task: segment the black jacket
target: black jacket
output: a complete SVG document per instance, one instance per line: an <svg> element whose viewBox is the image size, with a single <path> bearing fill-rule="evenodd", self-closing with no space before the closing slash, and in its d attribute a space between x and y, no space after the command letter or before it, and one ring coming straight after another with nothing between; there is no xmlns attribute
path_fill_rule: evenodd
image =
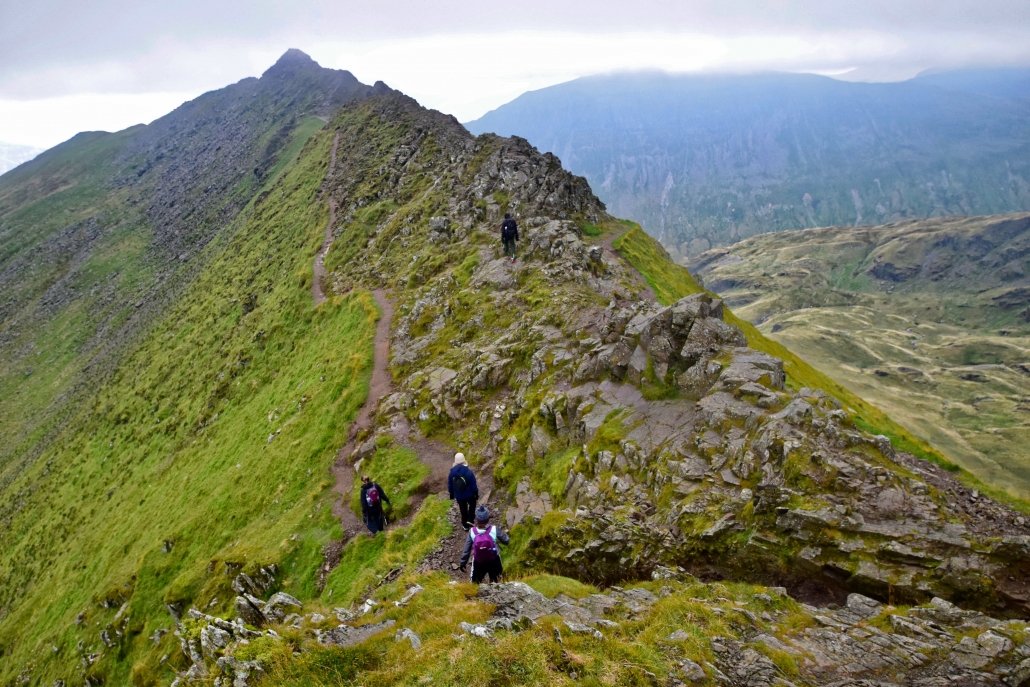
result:
<svg viewBox="0 0 1030 687"><path fill-rule="evenodd" d="M473 471L466 465L460 464L452 467L449 474L448 483L449 498L465 501L478 498L478 487ZM458 477L464 478L464 486L462 486L462 481Z"/></svg>
<svg viewBox="0 0 1030 687"><path fill-rule="evenodd" d="M502 241L517 240L519 239L518 228L515 220L510 218L503 221L501 227L501 235Z"/></svg>
<svg viewBox="0 0 1030 687"><path fill-rule="evenodd" d="M381 511L383 502L389 504L390 500L383 489L378 483L370 482L361 485L360 498L363 515L368 515L370 510L366 496L369 489L374 485L379 493L380 501L377 511Z"/></svg>

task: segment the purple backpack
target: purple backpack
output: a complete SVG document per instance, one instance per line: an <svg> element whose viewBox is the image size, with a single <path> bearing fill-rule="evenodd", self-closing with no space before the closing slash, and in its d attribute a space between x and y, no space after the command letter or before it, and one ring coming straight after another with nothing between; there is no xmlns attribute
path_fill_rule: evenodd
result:
<svg viewBox="0 0 1030 687"><path fill-rule="evenodd" d="M488 528L484 530L480 530L473 526L470 531L473 538L472 547L473 561L478 564L482 564L491 563L499 559L499 554L497 545L491 533L492 528Z"/></svg>

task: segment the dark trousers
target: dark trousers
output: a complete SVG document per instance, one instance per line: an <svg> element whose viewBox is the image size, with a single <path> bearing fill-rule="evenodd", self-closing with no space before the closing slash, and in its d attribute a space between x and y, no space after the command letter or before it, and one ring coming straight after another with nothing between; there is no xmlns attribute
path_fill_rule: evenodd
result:
<svg viewBox="0 0 1030 687"><path fill-rule="evenodd" d="M471 576L471 581L475 583L480 583L489 574L490 581L495 583L499 581L503 573L503 568L499 558L491 563L472 563Z"/></svg>
<svg viewBox="0 0 1030 687"><path fill-rule="evenodd" d="M374 511L368 511L365 515L365 523L370 532L374 534L385 529L386 524L384 514L381 508Z"/></svg>
<svg viewBox="0 0 1030 687"><path fill-rule="evenodd" d="M470 499L456 499L459 508L461 521L463 528L467 529L472 523L474 519L474 515L477 504L477 496Z"/></svg>
<svg viewBox="0 0 1030 687"><path fill-rule="evenodd" d="M503 240L502 238L502 242L504 247L504 253L506 257L515 258L516 254L516 239Z"/></svg>

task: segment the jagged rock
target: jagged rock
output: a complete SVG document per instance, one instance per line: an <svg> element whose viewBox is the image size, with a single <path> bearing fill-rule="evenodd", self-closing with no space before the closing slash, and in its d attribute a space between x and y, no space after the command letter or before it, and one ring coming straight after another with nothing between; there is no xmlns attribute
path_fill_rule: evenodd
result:
<svg viewBox="0 0 1030 687"><path fill-rule="evenodd" d="M492 630L485 625L473 624L462 621L459 625L463 632L470 635L481 638L488 639L493 636Z"/></svg>
<svg viewBox="0 0 1030 687"><path fill-rule="evenodd" d="M499 258L486 263L478 268L474 273L470 284L476 288L492 287L501 291L511 289L516 285L515 273L516 269L507 258Z"/></svg>
<svg viewBox="0 0 1030 687"><path fill-rule="evenodd" d="M264 604L261 600L246 593L244 595L236 597L234 604L235 610L237 614L244 622L257 627L263 626L268 620L263 611Z"/></svg>
<svg viewBox="0 0 1030 687"><path fill-rule="evenodd" d="M377 634L392 627L397 622L391 618L380 622L356 627L342 625L330 630L315 630L316 638L321 644L342 647L351 646L365 641Z"/></svg>
<svg viewBox="0 0 1030 687"><path fill-rule="evenodd" d="M232 687L250 687L250 678L256 674L265 672L263 666L257 661L241 661L231 656L224 656L219 658L216 663L222 671L232 677Z"/></svg>
<svg viewBox="0 0 1030 687"><path fill-rule="evenodd" d="M422 643L418 635L409 628L404 628L395 633L395 641L401 642L405 640L409 641L413 649L417 651L421 649Z"/></svg>
<svg viewBox="0 0 1030 687"><path fill-rule="evenodd" d="M281 622L285 617L288 612L302 609L302 603L294 597L283 592L278 592L270 597L261 610L267 619L272 622Z"/></svg>
<svg viewBox="0 0 1030 687"><path fill-rule="evenodd" d="M575 634L588 634L599 640L604 638L599 630L582 623L572 622L566 619L565 625L569 631Z"/></svg>
<svg viewBox="0 0 1030 687"><path fill-rule="evenodd" d="M523 615L515 618L507 617L494 618L486 622L487 628L492 631L503 630L514 632L523 631L533 626L533 620L527 616Z"/></svg>
<svg viewBox="0 0 1030 687"><path fill-rule="evenodd" d="M409 588L403 597L399 600L395 602L395 606L400 607L407 605L415 595L423 591L423 586L416 584Z"/></svg>
<svg viewBox="0 0 1030 687"><path fill-rule="evenodd" d="M705 671L700 665L693 661L688 659L683 659L680 664L680 671L684 679L692 683L703 682L707 677Z"/></svg>
<svg viewBox="0 0 1030 687"><path fill-rule="evenodd" d="M220 628L213 625L209 625L201 629L200 636L200 645L203 656L209 659L213 659L223 649L229 644L233 636L228 632Z"/></svg>

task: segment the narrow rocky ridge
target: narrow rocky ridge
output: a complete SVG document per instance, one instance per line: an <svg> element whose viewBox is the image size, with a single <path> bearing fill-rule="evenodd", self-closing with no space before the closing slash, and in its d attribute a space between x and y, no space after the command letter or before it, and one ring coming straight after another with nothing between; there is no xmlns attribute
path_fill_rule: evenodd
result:
<svg viewBox="0 0 1030 687"><path fill-rule="evenodd" d="M556 511L564 524L533 540L526 553L529 565L608 583L646 576L655 564L682 565L703 575L762 581L841 599L848 590L896 600L922 601L935 595L1020 616L1028 613L1030 543L1022 516L972 493L940 470L900 454L886 437L870 436L854 426L847 412L820 390L787 388L781 361L748 348L742 334L723 320L723 304L702 294L660 307L623 259L584 235L574 216L604 221L603 206L550 156L541 156L521 139L473 138L445 116L423 110L404 97L386 97L348 108L339 131L351 144L331 192L338 196L340 235L347 235L354 258L334 266L334 283L393 287L399 300L392 352L397 389L378 406L375 425L386 429L398 419L455 437L474 454L497 461L495 473L508 474L507 492L535 505L531 520ZM523 233L518 264L501 259L493 227L506 207L518 212ZM545 491L541 477L557 459L565 468L560 483ZM372 144L360 138L385 121L398 127ZM374 227L362 219L378 207L385 207ZM990 506L975 515L966 506L979 500Z"/></svg>
<svg viewBox="0 0 1030 687"><path fill-rule="evenodd" d="M324 586L326 577L339 562L342 549L350 539L362 531L363 525L349 505L354 486L355 474L364 458L374 450L374 439L369 437L373 414L380 401L394 390L389 371L390 339L394 308L393 302L383 289L376 289L372 291L379 312L373 344L373 365L366 399L351 425L346 443L338 450L332 468L334 480L332 510L341 523L343 535L339 541L331 542L324 551L324 563L319 574L319 587ZM392 525L399 528L407 525L428 493L447 493L447 481L454 450L440 442L427 439L402 416L395 416L387 432L399 445L412 450L429 469L429 474L412 501L412 513ZM324 286L326 275L324 260L333 243L338 201L330 194L326 194L329 216L323 242L313 261L312 299L316 308L327 300ZM423 570L440 569L455 573L457 556L454 551L461 548L465 536L455 515L451 518L452 532L424 564ZM335 132L323 190L329 185L336 171L340 134ZM487 472L480 476L481 503L488 504L493 484L492 476Z"/></svg>
<svg viewBox="0 0 1030 687"><path fill-rule="evenodd" d="M588 635L598 640L635 629L667 595L691 595L730 629L708 639L713 658L699 663L683 652L675 675L645 675L645 684L715 684L736 687L951 685L1025 686L1030 678L1030 639L1025 620L1001 621L987 614L1026 618L1030 611L1030 541L1021 515L971 492L942 470L896 450L888 438L863 432L837 402L819 390L790 388L780 360L747 347L743 334L724 320L724 304L701 292L662 306L619 252L583 231L587 224L619 231L583 182L518 138L471 137L451 119L393 93L346 108L332 122L344 152L325 189L337 205L326 267L333 290L370 289L381 307L374 368L386 376L386 389L370 393L340 454L343 470L377 451L377 437L412 448L432 469L425 488L438 488L455 445L483 461L477 469L497 500L509 501L503 520L524 538L519 561L523 569L558 573L606 588L584 599L547 598L520 583L486 586L475 598L495 608L489 621L458 626L464 642L493 641L494 634L526 632L557 614L564 623L552 636ZM192 610L193 629L179 631L191 678L210 676L214 664L234 681L263 668L234 658L233 643L276 632L243 627L283 623L315 637L321 646L350 646L389 634L419 650L420 637L395 621L395 614L423 590L417 584L405 592L372 590L361 605L304 615L297 600L241 595L234 624ZM516 212L523 235L517 264L502 257L495 227L505 210ZM416 569L446 571L461 537L452 518L452 533ZM768 591L735 600L726 586L701 584L694 576L771 584ZM672 653L690 638L674 632L658 641ZM796 667L790 678L769 654L790 656ZM624 589L623 582L657 581L657 587Z"/></svg>

